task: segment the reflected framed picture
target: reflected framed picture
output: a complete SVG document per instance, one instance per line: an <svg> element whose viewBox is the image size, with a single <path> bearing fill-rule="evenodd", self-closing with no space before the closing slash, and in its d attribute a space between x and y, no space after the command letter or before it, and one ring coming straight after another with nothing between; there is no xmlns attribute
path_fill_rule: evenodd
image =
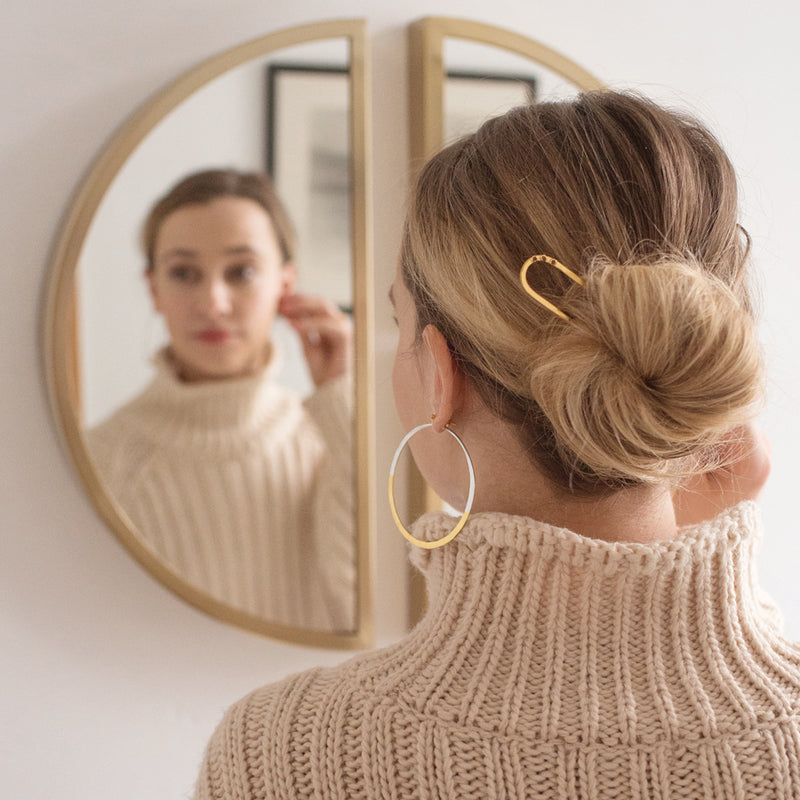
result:
<svg viewBox="0 0 800 800"><path fill-rule="evenodd" d="M451 142L463 135L473 132L487 119L499 115L516 106L537 102L537 80L530 75L464 71L448 71L444 87L444 143Z"/></svg>
<svg viewBox="0 0 800 800"><path fill-rule="evenodd" d="M299 286L332 299L344 311L352 310L352 260L350 240L350 175L351 171L349 119L350 113L350 81L348 69L342 67L291 63L273 63L267 66L267 107L265 165L294 223L297 232Z"/></svg>

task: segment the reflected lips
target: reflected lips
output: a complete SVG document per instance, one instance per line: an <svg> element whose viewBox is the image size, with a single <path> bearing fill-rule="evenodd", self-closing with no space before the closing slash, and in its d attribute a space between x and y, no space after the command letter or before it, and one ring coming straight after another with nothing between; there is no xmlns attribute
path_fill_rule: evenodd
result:
<svg viewBox="0 0 800 800"><path fill-rule="evenodd" d="M211 344L220 344L226 342L231 338L231 334L224 330L210 329L201 332L197 337L203 342Z"/></svg>

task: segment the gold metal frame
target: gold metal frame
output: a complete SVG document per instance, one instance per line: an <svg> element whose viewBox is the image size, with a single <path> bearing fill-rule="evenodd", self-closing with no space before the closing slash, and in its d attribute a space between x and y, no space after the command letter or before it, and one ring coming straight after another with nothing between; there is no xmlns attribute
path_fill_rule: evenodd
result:
<svg viewBox="0 0 800 800"><path fill-rule="evenodd" d="M444 47L445 38L465 39L506 50L530 59L563 77L582 90L604 89L605 85L590 73L560 53L532 39L510 30L469 20L449 17L425 17L411 23L407 30L410 159L413 179L424 163L444 145L444 82L445 78ZM409 477L408 510L411 519L426 512L441 507L441 501L427 486L416 468L412 467ZM424 583L416 570L410 566L408 576L409 598L408 612L409 624L414 625L423 613L426 604Z"/></svg>
<svg viewBox="0 0 800 800"><path fill-rule="evenodd" d="M56 240L43 310L42 329L43 366L52 410L59 433L94 507L121 542L151 575L189 603L220 620L268 636L306 645L346 649L370 647L374 639L373 600L375 506L374 491L374 401L370 390L374 383L372 239L370 183L369 70L365 20L351 19L315 23L282 30L250 41L212 57L181 75L138 109L119 129L97 157L71 203ZM290 46L331 38L344 38L348 40L350 59L351 228L353 264L354 310L357 319L355 349L357 496L357 624L354 632L326 632L277 624L228 606L195 587L164 565L136 535L121 509L105 491L86 451L77 407L76 352L73 297L77 263L92 220L111 183L140 142L177 105L213 79L250 60Z"/></svg>
<svg viewBox="0 0 800 800"><path fill-rule="evenodd" d="M504 49L530 59L553 71L583 90L604 89L605 85L590 73L560 53L541 43L513 31L465 19L446 17L424 17L410 24L408 28L410 153L412 165L420 166L442 147L444 129L443 112L445 67L443 54L445 38L459 38Z"/></svg>

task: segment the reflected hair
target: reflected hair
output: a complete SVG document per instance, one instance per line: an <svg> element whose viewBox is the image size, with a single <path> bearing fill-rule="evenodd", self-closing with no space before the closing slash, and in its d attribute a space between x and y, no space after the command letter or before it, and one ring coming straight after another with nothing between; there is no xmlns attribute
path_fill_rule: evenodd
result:
<svg viewBox="0 0 800 800"><path fill-rule="evenodd" d="M146 218L142 231L142 246L147 262L147 269L152 271L156 243L159 232L166 218L175 211L184 206L209 203L219 198L230 197L248 199L257 203L265 210L272 224L284 263L294 260L296 249L296 234L287 210L280 199L269 176L263 173L239 171L232 169L212 169L194 173L182 179L154 204Z"/></svg>
<svg viewBox="0 0 800 800"><path fill-rule="evenodd" d="M751 418L762 393L762 362L747 277L749 239L738 221L737 183L732 166L716 138L691 116L665 109L636 93L591 91L570 100L522 106L496 118L438 153L422 170L411 197L401 249L401 273L415 304L419 332L432 323L443 333L460 368L492 411L515 427L533 463L556 486L574 495L609 493L624 487L701 472L719 464L720 444L735 426ZM557 259L583 278L584 287L541 265L528 271L529 285L569 315L567 323L530 298L520 287L520 266L539 252Z"/></svg>

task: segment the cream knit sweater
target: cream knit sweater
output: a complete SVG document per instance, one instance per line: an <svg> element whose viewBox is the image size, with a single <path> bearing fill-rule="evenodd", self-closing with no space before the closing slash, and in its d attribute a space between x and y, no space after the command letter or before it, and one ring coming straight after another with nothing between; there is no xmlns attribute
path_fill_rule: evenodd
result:
<svg viewBox="0 0 800 800"><path fill-rule="evenodd" d="M343 379L322 386L303 405L296 396L273 380L274 365L257 376L216 382L182 383L176 377L163 352L156 357L157 376L144 392L90 432L86 441L96 467L111 496L154 552L180 576L222 602L275 622L327 630L346 630L354 628L355 600L355 546L351 387Z"/></svg>
<svg viewBox="0 0 800 800"><path fill-rule="evenodd" d="M685 531L675 540L656 544L608 544L520 517L492 514L475 515L454 543L414 557L427 574L431 601L428 614L409 636L395 646L359 656L335 668L313 670L256 691L230 709L210 742L196 792L198 800L281 798L437 798L459 800L498 798L654 800L722 799L770 800L800 798L800 648L785 641L757 592L752 557L760 533L756 506L744 502L711 522ZM453 522L437 513L422 518L415 535L438 539Z"/></svg>

